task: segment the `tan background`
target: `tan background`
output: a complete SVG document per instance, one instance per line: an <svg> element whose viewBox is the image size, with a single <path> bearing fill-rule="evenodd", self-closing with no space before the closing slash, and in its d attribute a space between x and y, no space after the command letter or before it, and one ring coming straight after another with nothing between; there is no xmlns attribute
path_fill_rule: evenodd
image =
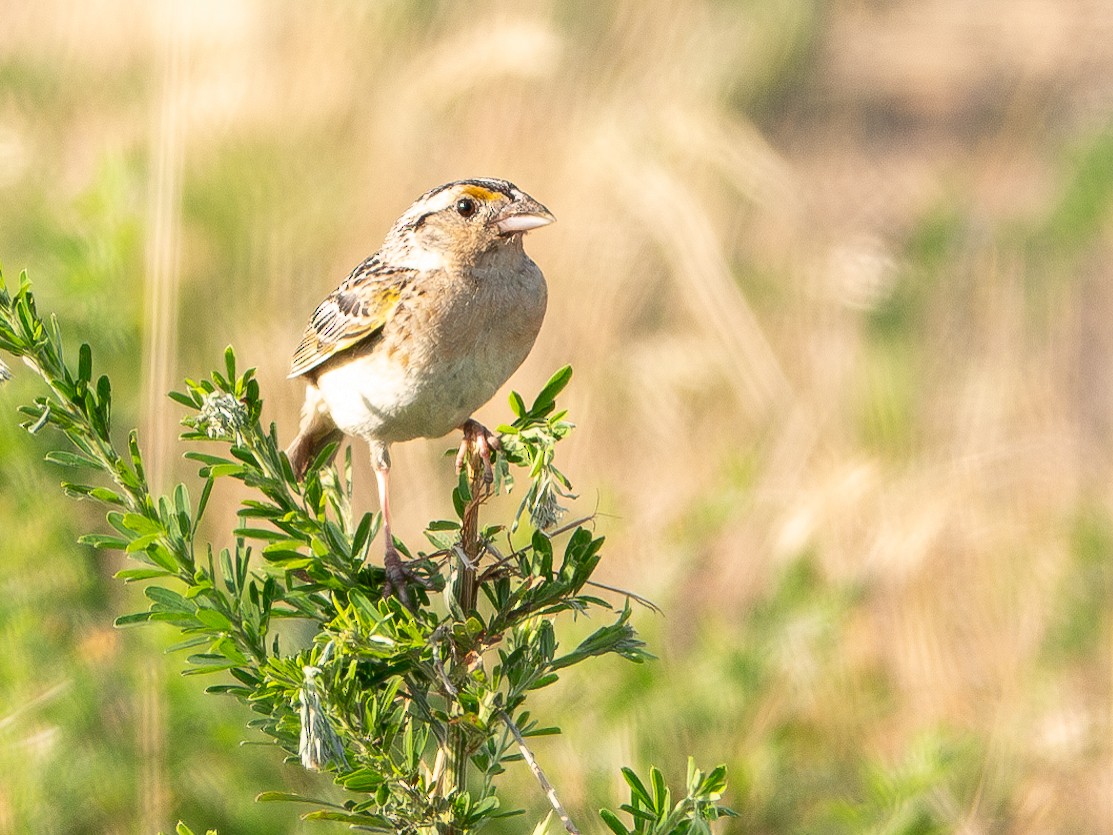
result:
<svg viewBox="0 0 1113 835"><path fill-rule="evenodd" d="M596 807L619 802L618 766L657 763L679 782L687 755L730 766L736 832L1113 832L1110 662L1113 520L1111 516L1113 151L1113 10L1086 0L551 2L2 2L0 7L0 256L9 282L25 266L73 339L89 340L116 383L118 425L138 424L162 481L194 478L174 442L180 412L162 393L217 364L228 342L259 372L271 420L290 438L302 391L284 379L288 358L313 305L369 253L412 198L441 181L473 175L508 177L551 208L560 222L527 240L550 283L551 310L535 351L511 383L528 397L564 362L577 370L564 402L578 426L560 459L608 542L599 577L656 599L666 616L637 615L659 663L641 669L604 661L539 697L566 735L539 741L536 753L588 832ZM175 676L182 660L156 654L171 635L114 632L108 624L140 599L109 578L119 561L72 546L74 535L102 524L98 510L57 499L58 474L34 463L49 440L29 446L11 414L37 387L24 374L1 393L0 832L154 832L179 818L226 832L309 831L294 809L253 806L255 792L284 786L329 791L267 750L237 749L247 712ZM397 532L416 544L424 521L448 514L448 441L415 443L395 451ZM500 831L528 832L544 802L524 772L507 789L532 811ZM493 424L508 418L501 395L479 414ZM213 520L230 522L236 496L227 493ZM360 469L365 508L374 508L366 467Z"/></svg>

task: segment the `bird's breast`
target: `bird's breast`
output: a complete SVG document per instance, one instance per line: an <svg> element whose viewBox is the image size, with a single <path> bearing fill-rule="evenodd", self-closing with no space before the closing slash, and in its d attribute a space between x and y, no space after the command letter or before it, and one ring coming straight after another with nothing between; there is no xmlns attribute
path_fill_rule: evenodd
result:
<svg viewBox="0 0 1113 835"><path fill-rule="evenodd" d="M529 261L528 268L512 276L501 275L496 283L479 275L472 286L432 287L405 300L380 335L333 358L318 374L317 384L336 425L345 433L389 443L421 437L441 437L459 426L496 393L526 357L538 333L546 306L545 286L539 270Z"/></svg>

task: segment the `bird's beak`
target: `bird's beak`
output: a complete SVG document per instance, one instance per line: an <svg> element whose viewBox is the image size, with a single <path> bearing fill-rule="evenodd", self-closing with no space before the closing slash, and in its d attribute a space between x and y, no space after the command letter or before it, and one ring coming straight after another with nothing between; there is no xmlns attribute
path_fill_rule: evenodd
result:
<svg viewBox="0 0 1113 835"><path fill-rule="evenodd" d="M501 235L508 235L516 233L523 233L555 222L556 218L542 205L526 195L522 195L507 205L493 218L492 223Z"/></svg>

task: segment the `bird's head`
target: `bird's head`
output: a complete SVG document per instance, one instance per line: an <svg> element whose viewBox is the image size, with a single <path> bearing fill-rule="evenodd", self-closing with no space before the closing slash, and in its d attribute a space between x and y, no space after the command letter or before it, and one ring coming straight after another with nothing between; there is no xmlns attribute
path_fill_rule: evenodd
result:
<svg viewBox="0 0 1113 835"><path fill-rule="evenodd" d="M522 234L555 221L554 216L541 204L509 182L497 179L470 179L452 182L434 189L421 196L395 223L384 242L383 252L401 265L419 269L436 269L447 265L472 266L488 254L497 253L507 248L520 249Z"/></svg>

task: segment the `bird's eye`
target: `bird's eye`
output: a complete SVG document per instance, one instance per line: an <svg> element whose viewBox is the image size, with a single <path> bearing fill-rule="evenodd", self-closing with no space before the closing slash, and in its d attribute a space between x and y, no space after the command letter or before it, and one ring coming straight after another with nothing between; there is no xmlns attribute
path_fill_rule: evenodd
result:
<svg viewBox="0 0 1113 835"><path fill-rule="evenodd" d="M463 218L469 218L474 215L478 208L475 200L467 197L458 200L455 205L457 211Z"/></svg>

